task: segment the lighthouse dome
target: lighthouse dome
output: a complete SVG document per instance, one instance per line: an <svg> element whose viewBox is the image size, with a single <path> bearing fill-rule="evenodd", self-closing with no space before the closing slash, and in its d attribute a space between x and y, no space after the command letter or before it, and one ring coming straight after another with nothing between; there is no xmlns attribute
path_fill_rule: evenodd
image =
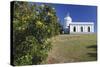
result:
<svg viewBox="0 0 100 67"><path fill-rule="evenodd" d="M64 19L64 28L68 28L70 23L72 23L72 19L69 14L69 12L66 17Z"/></svg>
<svg viewBox="0 0 100 67"><path fill-rule="evenodd" d="M64 19L67 21L73 22L72 21L72 19L68 13L67 15Z"/></svg>

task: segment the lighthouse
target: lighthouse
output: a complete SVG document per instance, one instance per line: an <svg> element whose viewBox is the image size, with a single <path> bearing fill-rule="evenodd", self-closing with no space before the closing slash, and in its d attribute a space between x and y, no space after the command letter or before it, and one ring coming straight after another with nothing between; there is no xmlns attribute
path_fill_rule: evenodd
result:
<svg viewBox="0 0 100 67"><path fill-rule="evenodd" d="M64 22L63 29L64 33L71 34L85 34L94 33L94 22L76 22L78 21L74 22L73 22L71 17L69 13L68 13L66 17L64 18Z"/></svg>
<svg viewBox="0 0 100 67"><path fill-rule="evenodd" d="M72 19L69 13L67 13L66 17L64 19L64 26L63 24L64 33L69 33L69 26L71 22L72 24Z"/></svg>

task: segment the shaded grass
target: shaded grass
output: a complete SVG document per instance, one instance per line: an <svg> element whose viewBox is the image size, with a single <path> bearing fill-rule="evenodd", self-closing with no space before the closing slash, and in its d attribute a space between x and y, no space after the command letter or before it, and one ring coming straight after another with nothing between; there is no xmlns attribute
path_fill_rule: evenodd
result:
<svg viewBox="0 0 100 67"><path fill-rule="evenodd" d="M53 48L52 49L49 53L48 57L45 63L51 63L49 64L54 63L61 63L74 62L89 61L96 61L97 59L97 39L96 41L97 37L96 39L96 34L86 34L82 35L82 34L80 35L61 35L54 37L51 39L52 41Z"/></svg>

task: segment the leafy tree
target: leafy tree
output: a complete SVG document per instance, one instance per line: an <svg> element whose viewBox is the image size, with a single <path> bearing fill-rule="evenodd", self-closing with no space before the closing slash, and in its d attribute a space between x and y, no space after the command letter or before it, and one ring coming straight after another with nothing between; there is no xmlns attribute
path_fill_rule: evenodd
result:
<svg viewBox="0 0 100 67"><path fill-rule="evenodd" d="M14 1L14 5L13 22L13 49L12 47L13 51L13 58L14 56L13 60L13 62L14 60L13 65L20 65L35 64L39 64L44 60L46 60L47 55L48 57L48 52L52 47L51 43L49 39L50 38L53 36L58 35L59 33L59 26L57 18L55 9L54 9L50 6L44 4L40 5L33 4L25 2L20 2L16 1L15 3Z"/></svg>

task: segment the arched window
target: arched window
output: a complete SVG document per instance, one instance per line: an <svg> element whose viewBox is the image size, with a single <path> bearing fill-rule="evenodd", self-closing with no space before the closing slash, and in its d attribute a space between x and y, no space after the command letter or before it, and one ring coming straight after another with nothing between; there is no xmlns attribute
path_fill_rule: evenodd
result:
<svg viewBox="0 0 100 67"><path fill-rule="evenodd" d="M90 32L90 27L88 27L88 32Z"/></svg>
<svg viewBox="0 0 100 67"><path fill-rule="evenodd" d="M76 27L74 25L73 31L76 32Z"/></svg>
<svg viewBox="0 0 100 67"><path fill-rule="evenodd" d="M83 32L83 27L81 27L81 32Z"/></svg>

